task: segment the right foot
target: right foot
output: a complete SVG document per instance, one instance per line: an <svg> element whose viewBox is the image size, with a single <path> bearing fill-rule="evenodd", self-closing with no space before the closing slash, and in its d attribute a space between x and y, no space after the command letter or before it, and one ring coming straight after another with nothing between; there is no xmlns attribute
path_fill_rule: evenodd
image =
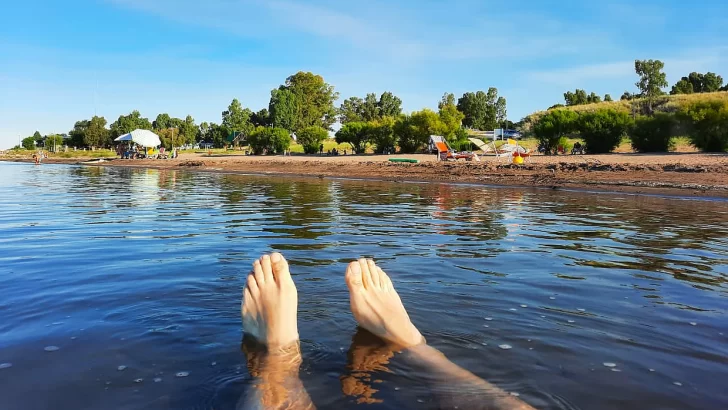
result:
<svg viewBox="0 0 728 410"><path fill-rule="evenodd" d="M352 312L359 325L374 334L388 341L405 348L424 343L424 338L412 323L388 275L377 266L372 259L360 259L349 264L345 278L350 291L350 302Z"/></svg>
<svg viewBox="0 0 728 410"><path fill-rule="evenodd" d="M241 307L244 331L268 347L269 352L274 352L294 344L299 338L297 328L297 291L290 274L287 262L279 252L263 256L253 264L253 271L249 274L244 292L243 303Z"/></svg>

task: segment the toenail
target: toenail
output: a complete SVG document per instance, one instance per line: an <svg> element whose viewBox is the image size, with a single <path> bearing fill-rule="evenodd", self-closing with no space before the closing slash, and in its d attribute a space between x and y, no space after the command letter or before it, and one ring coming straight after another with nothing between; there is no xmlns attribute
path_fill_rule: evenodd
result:
<svg viewBox="0 0 728 410"><path fill-rule="evenodd" d="M272 262L277 262L281 260L281 255L278 253L273 253L270 257Z"/></svg>
<svg viewBox="0 0 728 410"><path fill-rule="evenodd" d="M353 273L357 274L361 272L360 266L358 263L352 262L349 267Z"/></svg>

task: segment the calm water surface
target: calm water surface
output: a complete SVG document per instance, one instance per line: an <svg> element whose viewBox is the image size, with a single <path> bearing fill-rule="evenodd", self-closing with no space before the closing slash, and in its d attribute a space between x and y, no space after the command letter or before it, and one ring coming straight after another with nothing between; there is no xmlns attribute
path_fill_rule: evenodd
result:
<svg viewBox="0 0 728 410"><path fill-rule="evenodd" d="M299 292L299 327L305 356L301 377L318 408L439 408L436 396L395 355L369 375L377 404L360 404L341 390L352 374L352 359L377 350L357 339L343 276L346 263L359 256L373 257L391 275L412 318L428 340L454 362L540 408L597 409L728 409L728 202L702 201L500 188L198 174L172 171L112 169L0 163L0 407L4 409L233 409L251 383L241 345L240 295L251 262L263 252L279 250L290 260Z"/></svg>

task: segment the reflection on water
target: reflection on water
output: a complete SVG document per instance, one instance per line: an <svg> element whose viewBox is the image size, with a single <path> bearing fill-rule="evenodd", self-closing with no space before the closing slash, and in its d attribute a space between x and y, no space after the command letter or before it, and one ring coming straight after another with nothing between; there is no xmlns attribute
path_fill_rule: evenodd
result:
<svg viewBox="0 0 728 410"><path fill-rule="evenodd" d="M318 408L438 408L437 400L395 354L355 330L342 277L346 263L357 256L373 256L392 277L412 318L429 341L456 363L541 408L624 409L663 408L698 409L727 408L728 322L725 317L728 273L728 207L724 201L701 201L501 188L200 174L182 172L0 163L0 289L0 396L8 409L79 408L232 408L251 382L240 346L239 296L252 260L264 252L281 250L291 262L300 298L299 318L304 356L302 379Z"/></svg>

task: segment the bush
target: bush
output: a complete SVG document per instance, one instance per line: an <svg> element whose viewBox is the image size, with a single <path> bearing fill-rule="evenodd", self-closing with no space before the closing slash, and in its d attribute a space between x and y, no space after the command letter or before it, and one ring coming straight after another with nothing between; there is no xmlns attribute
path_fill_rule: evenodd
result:
<svg viewBox="0 0 728 410"><path fill-rule="evenodd" d="M554 153L559 145L559 142L563 135L573 132L578 116L574 111L566 109L556 109L549 111L538 119L538 120L533 126L533 131L541 146L545 148L545 153Z"/></svg>
<svg viewBox="0 0 728 410"><path fill-rule="evenodd" d="M632 146L637 152L666 152L674 148L675 144L673 136L674 136L675 120L673 116L665 113L657 113L651 117L641 117L637 119L630 133L630 138Z"/></svg>
<svg viewBox="0 0 728 410"><path fill-rule="evenodd" d="M558 139L556 147L562 147L564 151L562 152L567 153L571 153L574 144L572 143L570 139L564 136L563 136Z"/></svg>
<svg viewBox="0 0 728 410"><path fill-rule="evenodd" d="M403 115L398 118L394 125L394 132L397 137L400 151L404 153L414 153L423 147L428 143L430 135L438 135L444 130L443 125L438 114L428 109L424 109L409 115Z"/></svg>
<svg viewBox="0 0 728 410"><path fill-rule="evenodd" d="M586 144L586 151L591 154L604 153L612 152L621 142L622 136L632 127L633 121L629 114L612 109L607 109L603 108L590 112L585 112L580 115L576 125L576 130L580 132L582 137Z"/></svg>
<svg viewBox="0 0 728 410"><path fill-rule="evenodd" d="M297 134L297 142L303 146L304 153L309 154L315 154L319 152L321 144L328 138L328 132L324 128L316 126L311 126L304 129Z"/></svg>
<svg viewBox="0 0 728 410"><path fill-rule="evenodd" d="M248 143L253 151L256 155L267 154L280 154L286 151L290 145L291 140L289 132L287 130L280 128L273 128L258 126L247 138Z"/></svg>
<svg viewBox="0 0 728 410"><path fill-rule="evenodd" d="M687 126L689 139L694 146L704 151L713 152L725 152L728 148L728 101L701 101L688 104L681 108L678 113L678 118Z"/></svg>

